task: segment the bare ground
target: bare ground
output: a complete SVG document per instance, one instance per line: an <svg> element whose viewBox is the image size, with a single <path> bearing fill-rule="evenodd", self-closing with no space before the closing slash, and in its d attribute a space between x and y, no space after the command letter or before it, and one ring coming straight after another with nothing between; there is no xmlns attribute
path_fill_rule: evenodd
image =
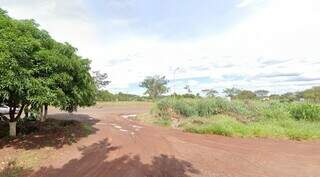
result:
<svg viewBox="0 0 320 177"><path fill-rule="evenodd" d="M140 105L112 106L101 106L80 110L77 114L53 113L51 117L58 119L70 118L94 124L95 133L86 138L82 138L76 143L51 150L41 147L46 156L36 168L27 171L23 176L36 177L190 177L194 176L217 177L320 177L320 141L304 142L264 139L246 139L209 135L201 135L186 133L172 129L145 125L127 118L123 115L142 113L149 110L149 106L142 104ZM16 147L5 147L0 150L0 155L13 153L20 150Z"/></svg>

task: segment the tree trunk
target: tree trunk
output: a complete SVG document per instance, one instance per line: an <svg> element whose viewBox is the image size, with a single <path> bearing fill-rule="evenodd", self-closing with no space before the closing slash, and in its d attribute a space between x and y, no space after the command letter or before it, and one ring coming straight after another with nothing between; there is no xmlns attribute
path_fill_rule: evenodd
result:
<svg viewBox="0 0 320 177"><path fill-rule="evenodd" d="M16 131L16 121L15 117L16 107L10 107L9 112L9 136L12 137L16 137L17 132Z"/></svg>
<svg viewBox="0 0 320 177"><path fill-rule="evenodd" d="M45 121L47 119L48 109L48 105L45 105L44 108L44 117L43 115Z"/></svg>
<svg viewBox="0 0 320 177"><path fill-rule="evenodd" d="M43 114L44 110L43 111L43 106L41 106L39 115L40 121L40 122L44 122L45 121L44 118Z"/></svg>
<svg viewBox="0 0 320 177"><path fill-rule="evenodd" d="M10 137L16 137L16 131L17 133L16 128L16 123L18 122L14 121L16 122L9 122L9 126L10 130L9 133Z"/></svg>
<svg viewBox="0 0 320 177"><path fill-rule="evenodd" d="M25 116L25 118L28 118L29 116L29 105L27 105L24 110Z"/></svg>
<svg viewBox="0 0 320 177"><path fill-rule="evenodd" d="M10 106L9 111L9 135L12 137L16 137L17 133L16 129L17 119L18 121L25 107L25 104L22 104L20 109L17 114L16 116L16 113L17 107L15 103L14 106Z"/></svg>

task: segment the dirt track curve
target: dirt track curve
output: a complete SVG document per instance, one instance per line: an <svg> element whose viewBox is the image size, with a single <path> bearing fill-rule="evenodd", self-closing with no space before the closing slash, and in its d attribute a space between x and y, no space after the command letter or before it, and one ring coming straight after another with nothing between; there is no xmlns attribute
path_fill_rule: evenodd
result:
<svg viewBox="0 0 320 177"><path fill-rule="evenodd" d="M147 111L147 108L141 107L112 107L110 108L93 108L82 110L72 117L78 120L92 122L97 130L95 134L91 135L87 138L82 139L77 143L58 150L58 155L46 162L45 166L33 173L31 177L153 177L191 177L195 176L214 177L320 177L320 142L299 142L264 139L251 139L231 138L220 136L209 136L186 133L176 130L146 125L133 121L120 115L136 114ZM51 115L57 117L63 117L62 113Z"/></svg>

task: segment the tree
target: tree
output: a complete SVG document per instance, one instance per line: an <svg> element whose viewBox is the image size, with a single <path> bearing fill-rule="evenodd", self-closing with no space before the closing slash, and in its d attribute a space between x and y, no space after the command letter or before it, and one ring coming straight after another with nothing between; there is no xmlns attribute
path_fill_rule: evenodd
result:
<svg viewBox="0 0 320 177"><path fill-rule="evenodd" d="M97 88L100 89L110 84L111 81L108 80L108 74L106 73L102 73L99 71L95 71L93 72L94 76L93 75L95 82Z"/></svg>
<svg viewBox="0 0 320 177"><path fill-rule="evenodd" d="M168 92L169 90L167 86L167 85L169 81L163 76L156 75L154 76L149 76L145 78L143 82L140 83L140 87L142 87L146 89L145 93L144 94L148 95L154 100L159 96L163 94Z"/></svg>
<svg viewBox="0 0 320 177"><path fill-rule="evenodd" d="M297 100L296 94L292 92L288 92L284 94L283 93L280 97L280 100L286 102L292 102Z"/></svg>
<svg viewBox="0 0 320 177"><path fill-rule="evenodd" d="M258 90L253 93L255 93L257 97L262 98L264 98L268 96L269 92L268 90Z"/></svg>
<svg viewBox="0 0 320 177"><path fill-rule="evenodd" d="M234 87L232 88L227 88L222 91L226 94L227 97L233 98L241 92L241 90Z"/></svg>
<svg viewBox="0 0 320 177"><path fill-rule="evenodd" d="M310 89L308 89L302 92L303 96L303 98L314 101L319 102L320 102L320 86L315 86L317 87L314 87Z"/></svg>
<svg viewBox="0 0 320 177"><path fill-rule="evenodd" d="M207 97L215 97L215 96L218 92L216 90L212 89L205 89L201 91L204 92Z"/></svg>
<svg viewBox="0 0 320 177"><path fill-rule="evenodd" d="M254 99L256 98L256 94L254 92L247 90L241 90L243 91L239 91L241 92L234 97L237 99L245 99L243 100L248 99Z"/></svg>
<svg viewBox="0 0 320 177"><path fill-rule="evenodd" d="M6 15L3 9L0 13L0 91L1 102L9 106L9 116L1 115L2 118L9 121L10 129L10 136L16 136L16 122L21 116L24 109L31 101L43 96L46 89L42 83L41 79L35 78L34 75L36 71L34 66L37 64L36 57L37 52L47 47L46 44L48 37L46 32L38 30L37 25L31 20L15 20ZM50 95L46 96L50 98Z"/></svg>
<svg viewBox="0 0 320 177"><path fill-rule="evenodd" d="M85 106L94 104L96 90L95 83L89 72L90 68L90 62L76 55L76 49L68 44L62 44L54 41L46 31L39 30L37 24L32 20L15 20L6 15L5 11L0 10L0 102L10 106L9 116L5 115L0 115L4 119L9 121L10 129L10 136L16 136L16 123L20 118L25 107L31 106L31 108L43 111L43 106L45 109L44 117L49 104L53 105L65 110L72 111L78 106Z"/></svg>
<svg viewBox="0 0 320 177"><path fill-rule="evenodd" d="M188 92L186 93L191 94L192 92L190 86L191 85L187 85L183 88Z"/></svg>

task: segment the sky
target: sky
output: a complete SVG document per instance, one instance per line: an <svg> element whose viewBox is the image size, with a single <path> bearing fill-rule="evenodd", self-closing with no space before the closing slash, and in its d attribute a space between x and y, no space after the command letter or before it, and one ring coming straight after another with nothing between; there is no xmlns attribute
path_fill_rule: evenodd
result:
<svg viewBox="0 0 320 177"><path fill-rule="evenodd" d="M137 94L141 95L145 91L138 85L146 76L159 75L165 75L170 81L171 93L174 84L177 93L186 93L185 85L189 85L194 94L204 89L214 89L220 92L225 88L235 87L252 90L266 89L274 93L282 93L302 90L313 86L320 85L320 0L186 0L0 0L0 7L8 11L9 16L20 19L34 19L57 40L61 42L68 42L77 48L80 55L92 61L92 69L107 73L112 83L105 88L111 91Z"/></svg>

